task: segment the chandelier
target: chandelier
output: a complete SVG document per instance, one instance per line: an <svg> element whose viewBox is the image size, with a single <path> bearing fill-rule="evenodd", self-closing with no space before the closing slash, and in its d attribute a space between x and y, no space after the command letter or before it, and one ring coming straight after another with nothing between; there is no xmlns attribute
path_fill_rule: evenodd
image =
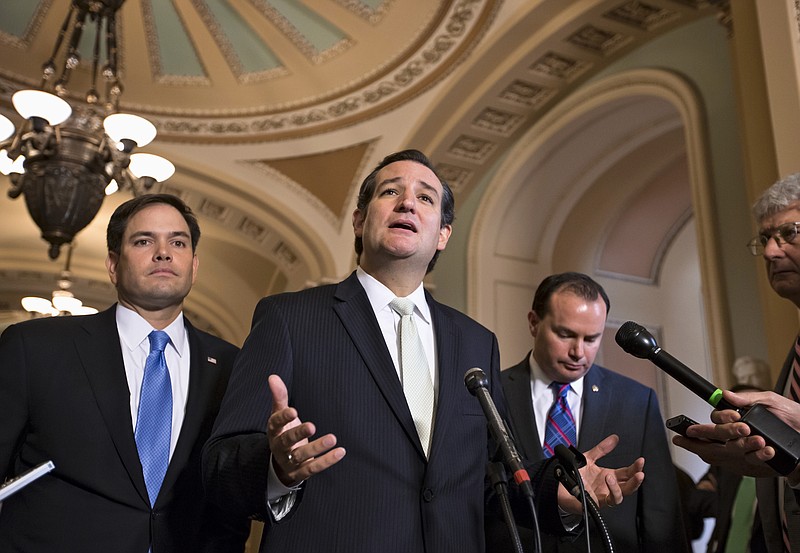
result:
<svg viewBox="0 0 800 553"><path fill-rule="evenodd" d="M21 306L27 311L35 315L52 316L83 315L97 313L97 309L86 305L70 291L72 284L72 276L70 266L74 244L69 242L65 266L58 276L57 283L58 288L52 292L52 299L33 296L22 297Z"/></svg>
<svg viewBox="0 0 800 553"><path fill-rule="evenodd" d="M93 221L106 195L127 187L135 195L170 177L176 168L168 160L152 154L132 152L152 142L156 135L155 125L140 116L117 112L123 88L118 74L116 14L124 0L73 0L59 33L51 56L44 65L39 90L19 90L12 95L13 108L25 120L17 131L9 119L0 114L0 173L10 176L11 187L7 194L13 199L23 195L30 215L41 231L41 237L50 244L48 255L52 259L58 258L62 244L70 244L75 235ZM93 23L95 31L91 60L90 85L83 102L72 105L66 101L69 79L81 64L80 44L84 29ZM98 87L98 78L102 80L102 99ZM105 60L101 68L101 50Z"/></svg>

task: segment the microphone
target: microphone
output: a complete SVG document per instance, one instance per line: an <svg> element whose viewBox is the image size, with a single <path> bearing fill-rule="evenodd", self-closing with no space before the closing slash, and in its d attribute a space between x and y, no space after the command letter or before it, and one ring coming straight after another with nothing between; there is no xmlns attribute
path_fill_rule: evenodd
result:
<svg viewBox="0 0 800 553"><path fill-rule="evenodd" d="M528 472L523 466L520 457L504 423L495 405L488 388L488 380L484 372L479 368L471 368L465 374L464 378L466 387L471 394L477 397L487 419L490 432L494 440L498 445L506 463L513 473L514 479L526 496L533 497L533 490Z"/></svg>
<svg viewBox="0 0 800 553"><path fill-rule="evenodd" d="M654 337L642 326L632 321L628 321L621 326L615 336L616 343L626 352L633 356L644 359L648 359L716 409L731 409L741 413L741 421L749 425L752 434L763 436L767 444L775 448L775 455L767 464L783 476L793 471L800 460L800 433L785 423L762 405L756 403L748 408L736 408L722 398L722 391L696 373L658 346Z"/></svg>

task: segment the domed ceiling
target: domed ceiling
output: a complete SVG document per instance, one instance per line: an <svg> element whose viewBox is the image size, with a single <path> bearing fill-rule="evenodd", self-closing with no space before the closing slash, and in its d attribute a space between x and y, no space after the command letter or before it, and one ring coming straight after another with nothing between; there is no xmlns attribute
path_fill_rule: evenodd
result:
<svg viewBox="0 0 800 553"><path fill-rule="evenodd" d="M119 11L118 64L124 88L120 108L147 116L158 128L158 138L144 150L165 156L177 166L176 174L154 190L178 194L199 214L203 235L200 245L201 273L186 305L196 323L237 342L246 335L253 306L260 296L341 278L354 267L351 216L360 180L385 154L412 146L426 151L453 187L458 206L529 127L579 86L645 42L673 28L716 12L716 0L595 0L591 1L527 0L125 0ZM0 111L20 124L9 102L13 91L40 85L42 64L49 58L71 2L67 0L4 0L0 20ZM47 294L64 262L48 262L45 245L19 199L13 200L0 194L0 311L17 309L22 294ZM127 192L108 197L96 219L77 236L72 263L76 292L103 308L115 299L103 267L105 225L114 208L130 196ZM82 62L69 80L69 101L80 103L89 86L95 27L89 23L80 44ZM8 178L0 176L0 190L8 190Z"/></svg>
<svg viewBox="0 0 800 553"><path fill-rule="evenodd" d="M477 41L498 2L413 0L333 0L311 3L294 0L127 0L119 11L119 68L125 88L121 106L154 118L164 139L184 140L211 139L261 140L322 131L353 123L401 104L441 77L455 59ZM36 85L40 78L39 64L31 64L31 59L47 60L69 5L66 0L7 0L0 24L0 55L6 60L0 74L14 83ZM85 28L81 49L84 69L90 63L96 28L90 22ZM69 89L80 96L88 87L86 68L74 76Z"/></svg>

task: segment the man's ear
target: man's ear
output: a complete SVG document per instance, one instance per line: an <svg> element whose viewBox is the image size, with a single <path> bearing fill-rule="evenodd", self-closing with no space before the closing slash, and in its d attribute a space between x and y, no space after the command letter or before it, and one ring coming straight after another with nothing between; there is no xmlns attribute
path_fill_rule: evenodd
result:
<svg viewBox="0 0 800 553"><path fill-rule="evenodd" d="M352 216L352 221L355 237L362 237L363 232L364 216L360 209L355 209Z"/></svg>
<svg viewBox="0 0 800 553"><path fill-rule="evenodd" d="M532 336L536 338L538 331L538 326L541 321L537 314L532 310L528 314L529 329Z"/></svg>
<svg viewBox="0 0 800 553"><path fill-rule="evenodd" d="M115 252L109 251L105 263L108 272L111 283L115 286L117 285L117 268L119 257Z"/></svg>

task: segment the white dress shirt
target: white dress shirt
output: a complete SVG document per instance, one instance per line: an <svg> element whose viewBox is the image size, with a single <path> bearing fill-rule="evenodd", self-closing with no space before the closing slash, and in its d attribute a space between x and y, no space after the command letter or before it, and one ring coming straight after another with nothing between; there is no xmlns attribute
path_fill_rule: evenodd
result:
<svg viewBox="0 0 800 553"><path fill-rule="evenodd" d="M136 312L118 304L116 310L116 319L125 370L130 396L130 408L132 427L135 432L146 359L150 351L149 334L155 329ZM190 350L188 337L182 312L164 331L169 335L170 340L165 349L165 356L171 382L173 402L172 425L170 440L170 460L173 454L184 421L190 374Z"/></svg>
<svg viewBox="0 0 800 553"><path fill-rule="evenodd" d="M400 316L389 304L397 296L387 287L358 266L356 273L359 281L365 290L393 361L399 378L401 378L399 355L398 329L400 321ZM416 290L406 297L415 304L414 317L420 339L425 352L435 392L438 390L438 374L436 363L436 353L434 332L431 317L430 309L425 297L424 288L421 283Z"/></svg>
<svg viewBox="0 0 800 553"><path fill-rule="evenodd" d="M554 381L547 377L539 366L531 352L529 356L529 363L531 382L531 393L533 409L537 429L542 447L544 444L545 431L547 416L555 398L554 393L548 386ZM584 378L583 377L571 383L571 389L567 395L567 402L575 420L576 432L576 437L579 437L580 425L582 410L582 398L584 386Z"/></svg>

